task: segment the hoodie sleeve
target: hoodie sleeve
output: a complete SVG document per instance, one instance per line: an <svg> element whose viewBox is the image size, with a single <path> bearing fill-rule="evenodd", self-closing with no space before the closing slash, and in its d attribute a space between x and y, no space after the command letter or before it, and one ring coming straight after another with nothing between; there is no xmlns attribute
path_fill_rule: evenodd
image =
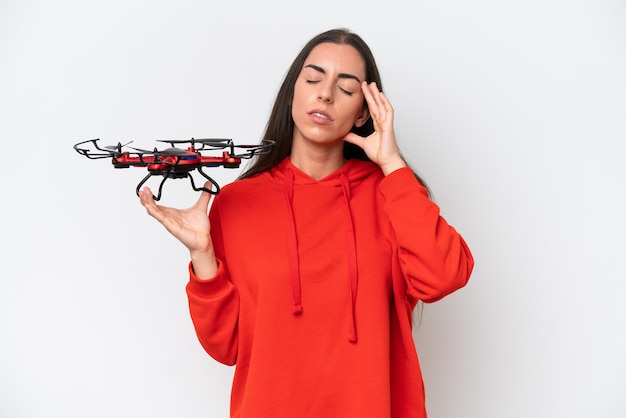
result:
<svg viewBox="0 0 626 418"><path fill-rule="evenodd" d="M236 289L230 280L223 256L223 248L219 215L214 204L211 210L211 234L218 262L218 270L215 277L208 280L201 280L196 277L191 262L189 266L190 280L186 287L189 303L190 312L197 336L201 344L208 354L216 360L227 365L234 365L237 359L238 343L238 329L239 297Z"/></svg>
<svg viewBox="0 0 626 418"><path fill-rule="evenodd" d="M397 241L399 262L407 284L407 292L413 298L427 302L434 302L464 286L469 279L474 263L471 252L460 234L441 217L439 207L429 199L427 191L418 181L410 168L403 168L388 175L381 182L380 189L384 199L384 210L389 219Z"/></svg>

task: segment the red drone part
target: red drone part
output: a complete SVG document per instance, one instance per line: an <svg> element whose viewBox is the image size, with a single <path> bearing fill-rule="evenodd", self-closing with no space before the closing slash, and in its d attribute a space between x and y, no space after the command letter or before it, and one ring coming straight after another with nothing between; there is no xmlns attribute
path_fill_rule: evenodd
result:
<svg viewBox="0 0 626 418"><path fill-rule="evenodd" d="M145 182L153 176L162 176L163 178L159 186L157 195L152 197L157 201L161 199L163 184L170 178L189 178L194 191L205 191L211 194L218 194L220 190L218 183L203 171L202 167L210 167L239 168L242 159L246 159L269 152L275 142L268 140L263 140L259 145L235 145L231 139L196 139L192 138L188 140L158 141L170 144L170 147L162 150L155 149L151 151L127 147L132 141L127 143L101 147L98 143L99 139L92 139L75 144L74 149L80 154L92 159L110 158L114 168L145 167L148 173L137 186L136 191L137 195ZM196 169L202 176L212 183L215 188L197 187L190 173ZM204 155L203 152L222 151L220 155ZM188 144L187 149L177 148L176 144Z"/></svg>

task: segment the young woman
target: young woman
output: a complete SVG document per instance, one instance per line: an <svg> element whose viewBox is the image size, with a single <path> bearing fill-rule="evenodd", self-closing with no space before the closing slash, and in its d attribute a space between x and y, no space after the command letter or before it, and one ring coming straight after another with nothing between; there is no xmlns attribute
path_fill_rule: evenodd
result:
<svg viewBox="0 0 626 418"><path fill-rule="evenodd" d="M440 216L439 208L428 198L428 192L402 158L394 137L392 106L381 90L379 73L370 50L360 37L346 30L332 30L314 37L295 59L278 94L264 137L277 141L271 154L260 156L239 180L225 186L214 200L207 218L210 195L204 192L193 207L181 210L156 205L148 188L139 193L144 208L189 249L191 259L187 289L191 315L199 340L207 352L219 362L236 366L231 399L231 417L342 417L409 418L426 416L422 378L412 335L411 315L417 301L434 302L465 285L473 267L473 258L461 236Z"/></svg>

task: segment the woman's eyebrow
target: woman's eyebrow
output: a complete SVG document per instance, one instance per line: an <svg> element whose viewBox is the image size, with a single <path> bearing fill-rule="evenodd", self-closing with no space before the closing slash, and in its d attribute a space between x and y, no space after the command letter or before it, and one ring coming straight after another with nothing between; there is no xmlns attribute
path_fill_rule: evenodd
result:
<svg viewBox="0 0 626 418"><path fill-rule="evenodd" d="M352 74L346 73L342 73L338 74L338 78L353 79L357 81L357 82L361 83L360 79L356 76ZM323 68L313 64L309 64L304 67L306 68L310 68L323 74L327 73L326 72Z"/></svg>

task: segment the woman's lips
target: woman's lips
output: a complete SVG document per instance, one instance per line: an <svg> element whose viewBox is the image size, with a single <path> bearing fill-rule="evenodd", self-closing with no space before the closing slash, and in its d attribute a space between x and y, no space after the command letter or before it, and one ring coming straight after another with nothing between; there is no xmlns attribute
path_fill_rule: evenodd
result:
<svg viewBox="0 0 626 418"><path fill-rule="evenodd" d="M333 121L329 114L322 110L317 109L308 113L310 119L314 122L318 124L329 124Z"/></svg>

